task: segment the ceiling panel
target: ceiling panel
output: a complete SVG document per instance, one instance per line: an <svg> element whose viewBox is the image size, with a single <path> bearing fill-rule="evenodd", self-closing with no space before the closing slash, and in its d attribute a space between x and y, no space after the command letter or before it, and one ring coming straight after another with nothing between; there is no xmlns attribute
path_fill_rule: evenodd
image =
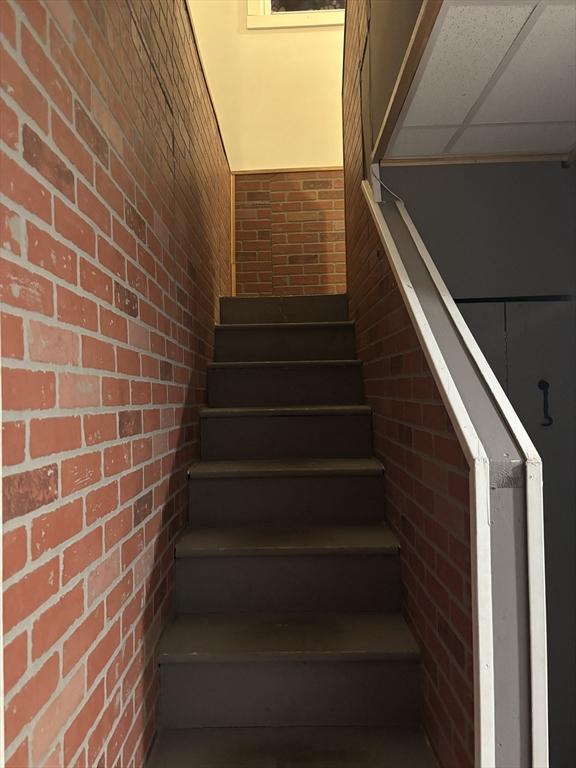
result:
<svg viewBox="0 0 576 768"><path fill-rule="evenodd" d="M466 128L450 150L450 155L486 155L509 154L551 154L565 152L576 142L576 122L570 123L515 124L472 126Z"/></svg>
<svg viewBox="0 0 576 768"><path fill-rule="evenodd" d="M536 5L536 1L522 0L516 2L496 1L492 2L447 0L425 54L409 95L403 125L416 126L431 126L461 123L473 106Z"/></svg>
<svg viewBox="0 0 576 768"><path fill-rule="evenodd" d="M445 147L457 130L458 126L446 127L406 127L400 130L391 144L388 154L393 157L440 155L444 152Z"/></svg>
<svg viewBox="0 0 576 768"><path fill-rule="evenodd" d="M535 24L515 53L474 117L473 123L509 123L513 122L576 121L576 2L554 2L543 9Z"/></svg>

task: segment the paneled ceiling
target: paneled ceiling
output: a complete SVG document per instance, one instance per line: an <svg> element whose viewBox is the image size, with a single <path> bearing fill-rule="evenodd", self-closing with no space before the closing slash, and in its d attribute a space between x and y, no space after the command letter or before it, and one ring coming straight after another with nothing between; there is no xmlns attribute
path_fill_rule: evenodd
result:
<svg viewBox="0 0 576 768"><path fill-rule="evenodd" d="M445 0L442 7L385 154L385 158L532 155L569 155L576 146L576 0Z"/></svg>

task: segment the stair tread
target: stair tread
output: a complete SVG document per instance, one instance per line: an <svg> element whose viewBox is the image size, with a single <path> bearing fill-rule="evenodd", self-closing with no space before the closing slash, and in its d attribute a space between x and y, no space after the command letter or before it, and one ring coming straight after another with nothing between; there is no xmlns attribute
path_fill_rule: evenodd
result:
<svg viewBox="0 0 576 768"><path fill-rule="evenodd" d="M280 368L319 367L344 367L349 366L360 367L363 361L352 359L337 359L335 360L288 360L256 361L236 361L214 362L208 364L208 369L231 369L248 368L252 369L263 368Z"/></svg>
<svg viewBox="0 0 576 768"><path fill-rule="evenodd" d="M182 558L189 557L268 555L369 554L396 554L399 547L399 542L389 527L382 524L358 526L331 526L327 525L311 526L298 525L204 528L190 528L181 536L176 545L176 557Z"/></svg>
<svg viewBox="0 0 576 768"><path fill-rule="evenodd" d="M208 461L197 462L191 465L188 470L188 476L192 479L199 479L231 477L267 477L290 476L296 477L311 476L382 476L384 471L381 462L374 458L353 458L311 459L299 458L297 459Z"/></svg>
<svg viewBox="0 0 576 768"><path fill-rule="evenodd" d="M371 414L372 410L368 405L311 405L301 406L231 407L217 407L200 409L200 416L204 418L208 417L217 418L232 416L242 417L263 416L322 416L345 415L358 415Z"/></svg>
<svg viewBox="0 0 576 768"><path fill-rule="evenodd" d="M309 613L261 614L179 614L165 630L160 641L159 658L160 663L267 661L338 661L396 659L416 660L419 654L415 639L401 614L360 613Z"/></svg>
<svg viewBox="0 0 576 768"><path fill-rule="evenodd" d="M436 768L437 764L421 730L341 727L337 728L232 728L166 729L159 734L147 768L189 768L194 765L200 768L276 768L280 765L284 768Z"/></svg>

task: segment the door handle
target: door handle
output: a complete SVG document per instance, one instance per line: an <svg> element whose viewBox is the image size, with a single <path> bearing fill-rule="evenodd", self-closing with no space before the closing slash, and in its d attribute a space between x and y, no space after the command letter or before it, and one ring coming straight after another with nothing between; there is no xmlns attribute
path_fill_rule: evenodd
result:
<svg viewBox="0 0 576 768"><path fill-rule="evenodd" d="M538 383L538 388L542 391L543 395L543 419L541 423L542 426L551 426L553 423L553 419L549 413L549 391L550 385L548 381L541 379Z"/></svg>

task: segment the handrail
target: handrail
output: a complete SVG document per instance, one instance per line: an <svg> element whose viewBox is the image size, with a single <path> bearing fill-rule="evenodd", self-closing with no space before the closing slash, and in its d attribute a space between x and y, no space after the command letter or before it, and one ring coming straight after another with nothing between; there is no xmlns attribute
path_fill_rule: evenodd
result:
<svg viewBox="0 0 576 768"><path fill-rule="evenodd" d="M501 453L506 459L511 478L518 463L525 468L525 495L521 503L525 506L527 534L527 573L529 640L530 712L529 717L530 764L542 768L548 765L546 643L543 538L542 465L536 450L456 306L402 201L390 201L381 208L368 181L363 181L363 192L412 322L470 468L474 664L476 764L485 768L502 765L501 756L511 746L502 744L497 732L496 690L503 668L495 663L496 635L507 626L501 606L495 607L493 573L503 570L494 559L494 529L498 529L495 519L501 512L502 500L492 473L503 462L497 460L497 451L489 457L488 446L477 428L455 380L446 355L454 362L454 350L443 349L429 321L430 306L442 311L461 347L459 355L465 354L479 390L492 410L492 419L511 448ZM429 314L425 311L414 280L406 266L398 245L400 226L405 227L420 264L438 296L425 297ZM523 590L520 584L509 599L521 599ZM520 727L508 738L520 741L523 735ZM518 649L518 668L523 667L521 642ZM519 606L515 619L521 624L523 616Z"/></svg>
<svg viewBox="0 0 576 768"><path fill-rule="evenodd" d="M490 535L489 502L486 491L489 484L488 457L469 416L406 270L389 228L378 206L373 198L371 186L364 180L363 188L373 219L387 253L391 269L393 273L443 401L447 409L468 463L472 471L471 496L473 512L472 548L476 564L481 556L484 562L490 562ZM493 664L492 635L492 593L491 568L473 569L472 582L476 651L475 698L480 704L475 708L476 734L481 733L483 738L478 739L476 752L480 766L494 765L495 750Z"/></svg>
<svg viewBox="0 0 576 768"><path fill-rule="evenodd" d="M543 505L543 482L542 461L532 441L460 312L402 201L398 207L444 304L461 338L493 396L522 453L527 466L526 479L526 507L528 531L528 566L530 615L532 738L532 758L534 767L548 765L548 735L547 648L546 625L543 619L546 615Z"/></svg>

